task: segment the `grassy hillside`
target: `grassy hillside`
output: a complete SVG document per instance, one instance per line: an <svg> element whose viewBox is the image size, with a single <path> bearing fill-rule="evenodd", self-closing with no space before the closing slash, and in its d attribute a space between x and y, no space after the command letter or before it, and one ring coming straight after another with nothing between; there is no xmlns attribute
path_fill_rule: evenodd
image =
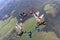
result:
<svg viewBox="0 0 60 40"><path fill-rule="evenodd" d="M0 38L3 38L10 34L9 33L12 31L16 23L17 23L17 19L16 18L11 18L8 24L8 22L9 19L5 20L5 21L0 21L0 24L1 26L0 26ZM7 24L6 23L7 23ZM5 25L6 24L6 25ZM4 26L3 26L4 25Z"/></svg>

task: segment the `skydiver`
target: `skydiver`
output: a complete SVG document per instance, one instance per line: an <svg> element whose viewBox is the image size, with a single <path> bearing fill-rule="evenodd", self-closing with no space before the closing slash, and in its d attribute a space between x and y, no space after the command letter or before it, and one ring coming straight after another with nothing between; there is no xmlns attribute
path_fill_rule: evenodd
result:
<svg viewBox="0 0 60 40"><path fill-rule="evenodd" d="M18 35L21 37L25 32L26 34L26 31L20 30L20 33Z"/></svg>
<svg viewBox="0 0 60 40"><path fill-rule="evenodd" d="M37 32L42 32L44 30L39 29L39 26L42 25L46 25L45 21L41 22L42 23L38 22L36 28L35 26L35 30L39 31Z"/></svg>
<svg viewBox="0 0 60 40"><path fill-rule="evenodd" d="M20 15L23 20L25 16L26 18L27 14L23 12L23 13L20 14Z"/></svg>
<svg viewBox="0 0 60 40"><path fill-rule="evenodd" d="M15 28L18 29L19 28L21 30L23 26L23 24L21 23L17 24L17 22Z"/></svg>
<svg viewBox="0 0 60 40"><path fill-rule="evenodd" d="M44 21L42 22L37 22L37 26L44 25L46 25L46 22Z"/></svg>
<svg viewBox="0 0 60 40"><path fill-rule="evenodd" d="M31 31L29 32L28 33L29 38L32 38L32 32Z"/></svg>
<svg viewBox="0 0 60 40"><path fill-rule="evenodd" d="M39 32L43 32L44 31L40 29L36 30Z"/></svg>
<svg viewBox="0 0 60 40"><path fill-rule="evenodd" d="M29 13L32 14L34 13L34 8L33 8L29 10Z"/></svg>
<svg viewBox="0 0 60 40"><path fill-rule="evenodd" d="M40 17L39 13L41 13L39 11L35 12L34 13L34 9L33 7L30 11L29 9L29 13L33 15L36 19L37 22L40 22L44 15L43 13Z"/></svg>
<svg viewBox="0 0 60 40"><path fill-rule="evenodd" d="M39 31L37 32L42 32L42 30L38 28L40 27L38 26L34 28L36 29L35 30Z"/></svg>
<svg viewBox="0 0 60 40"><path fill-rule="evenodd" d="M25 32L21 30L19 34L17 34L21 37L24 33Z"/></svg>
<svg viewBox="0 0 60 40"><path fill-rule="evenodd" d="M39 15L39 11L34 14L33 15L36 19L38 26L41 25L46 25L45 22L46 21L40 22L44 15L43 13L40 17Z"/></svg>

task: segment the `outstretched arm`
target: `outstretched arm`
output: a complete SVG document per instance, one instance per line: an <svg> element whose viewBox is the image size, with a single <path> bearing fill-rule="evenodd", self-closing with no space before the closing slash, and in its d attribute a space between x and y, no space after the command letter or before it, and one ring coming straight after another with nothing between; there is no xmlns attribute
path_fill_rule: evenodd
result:
<svg viewBox="0 0 60 40"><path fill-rule="evenodd" d="M38 17L34 14L31 14L36 18Z"/></svg>
<svg viewBox="0 0 60 40"><path fill-rule="evenodd" d="M44 16L44 14L43 14L38 18L42 19Z"/></svg>

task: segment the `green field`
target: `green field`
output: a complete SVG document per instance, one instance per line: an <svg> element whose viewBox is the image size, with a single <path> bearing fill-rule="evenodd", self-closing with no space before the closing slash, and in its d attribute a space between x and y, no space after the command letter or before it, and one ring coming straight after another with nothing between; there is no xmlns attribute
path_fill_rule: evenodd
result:
<svg viewBox="0 0 60 40"><path fill-rule="evenodd" d="M7 37L8 34L9 36L9 32L10 34L17 22L17 19L15 18L11 18L11 17L3 21L0 21L0 39L4 39L2 38Z"/></svg>
<svg viewBox="0 0 60 40"><path fill-rule="evenodd" d="M27 33L23 34L23 36L21 37L19 37L15 40L58 40L58 39L55 34L54 32L40 32L34 31L32 35L32 38L31 39L29 38ZM9 18L9 19L2 21L0 21L0 26L1 24L0 29L0 40L2 40L2 38L7 37L11 32L14 28L15 24L17 23L17 19L15 18ZM30 18L23 23L23 30L28 31L26 32L33 30L34 29L36 25L36 21L34 17L33 17L31 18ZM40 28L41 29L45 27L45 25L41 25ZM42 20L44 20L43 18ZM10 21L9 22L9 20L10 20Z"/></svg>
<svg viewBox="0 0 60 40"><path fill-rule="evenodd" d="M32 35L32 38L31 39L29 38L27 33L23 34L23 36L21 37L19 37L15 40L58 40L58 39L55 34L54 32L40 32L34 31ZM25 21L23 26L23 30L28 31L33 30L36 25L36 20L33 18L31 18ZM44 25L42 25L41 24L40 29L44 28ZM43 19L42 18L42 20L43 20Z"/></svg>

